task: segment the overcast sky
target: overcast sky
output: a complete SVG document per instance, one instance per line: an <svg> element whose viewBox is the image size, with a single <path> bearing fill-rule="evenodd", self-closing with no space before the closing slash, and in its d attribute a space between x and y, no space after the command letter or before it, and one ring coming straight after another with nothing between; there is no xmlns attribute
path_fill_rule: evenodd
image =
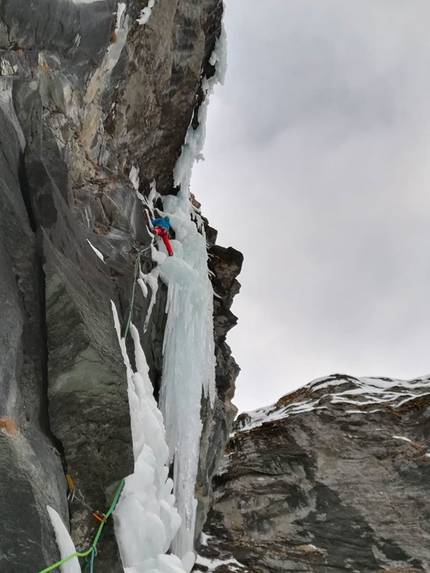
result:
<svg viewBox="0 0 430 573"><path fill-rule="evenodd" d="M228 69L225 85L218 88L210 103L204 161L196 165L191 186L212 226L219 230L218 244L238 248L245 256L240 292L231 310L239 317L239 325L228 334L228 342L241 369L234 401L241 411L270 404L286 393L318 377L337 372L358 376L385 376L408 378L430 373L430 36L430 2L424 0L226 0L225 23L228 41Z"/></svg>

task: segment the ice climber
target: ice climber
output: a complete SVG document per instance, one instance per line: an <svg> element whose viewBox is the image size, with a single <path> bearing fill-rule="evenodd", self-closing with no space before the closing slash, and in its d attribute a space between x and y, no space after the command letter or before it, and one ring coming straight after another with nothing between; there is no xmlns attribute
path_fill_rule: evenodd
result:
<svg viewBox="0 0 430 573"><path fill-rule="evenodd" d="M153 226L153 232L157 235L161 237L168 252L169 256L173 256L173 251L169 240L170 220L169 216L165 216L164 218L157 218L152 220L151 222Z"/></svg>

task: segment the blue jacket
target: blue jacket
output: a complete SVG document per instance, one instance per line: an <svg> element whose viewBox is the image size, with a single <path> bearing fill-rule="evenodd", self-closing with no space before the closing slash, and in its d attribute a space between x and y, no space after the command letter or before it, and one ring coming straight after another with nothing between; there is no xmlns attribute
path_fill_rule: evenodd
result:
<svg viewBox="0 0 430 573"><path fill-rule="evenodd" d="M157 218L151 221L152 225L156 227L156 226L165 228L168 232L170 228L170 222L164 218Z"/></svg>

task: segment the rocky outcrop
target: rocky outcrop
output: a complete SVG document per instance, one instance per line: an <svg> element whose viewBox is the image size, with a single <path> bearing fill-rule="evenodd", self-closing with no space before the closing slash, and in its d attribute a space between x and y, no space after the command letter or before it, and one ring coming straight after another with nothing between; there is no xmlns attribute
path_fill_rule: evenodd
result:
<svg viewBox="0 0 430 573"><path fill-rule="evenodd" d="M154 305L151 296L157 287L149 285L146 299L138 288L132 309L130 304L137 251L141 250L142 271L149 272L155 266L150 249L152 237L147 228L148 212L154 207L162 208L161 196L176 192L173 174L189 125L198 126L198 110L204 99L202 81L215 73L209 59L221 31L222 1L162 0L148 4L139 0L98 0L82 2L64 0L3 0L0 4L0 271L2 376L0 382L0 569L13 573L35 573L59 559L46 505L53 506L70 526L78 551L88 547L97 525L87 507L104 510L119 480L134 470L125 370L112 318L112 301L125 325L130 313L141 334L157 394L161 367L161 348L165 318L165 289L160 283ZM202 470L201 490L206 496L220 447L218 426L222 426L224 442L234 414L230 399L237 369L224 343L225 335L219 335L216 422L207 422L203 451L212 470ZM106 573L122 571L109 521L98 547L98 566ZM66 503L66 472L81 491L88 506ZM153 309L147 325L148 308Z"/></svg>
<svg viewBox="0 0 430 573"><path fill-rule="evenodd" d="M429 416L430 408L430 380L426 378L405 382L386 379L357 379L347 376L335 375L317 381L280 399L274 406L241 415L235 423L235 433L228 446L224 462L215 479L214 502L205 530L204 544L200 548L201 556L199 570L222 572L230 571L271 572L299 571L317 573L351 572L362 573L420 573L430 571L430 532L428 524L430 505L426 492L430 474Z"/></svg>
<svg viewBox="0 0 430 573"><path fill-rule="evenodd" d="M35 565L55 561L57 550L45 505L54 506L66 522L68 518L63 468L50 431L47 413L47 360L44 292L42 268L34 231L27 213L25 193L22 192L22 156L25 146L25 141L15 113L10 93L0 92L0 149L0 234L1 284L0 289L2 316L0 324L2 356L0 386L0 508L2 515L0 526L0 569L18 573L34 571Z"/></svg>
<svg viewBox="0 0 430 573"><path fill-rule="evenodd" d="M240 370L231 354L230 348L226 342L226 336L229 330L237 324L237 318L230 310L234 296L240 291L240 284L236 278L241 270L243 262L243 254L232 248L225 248L215 245L216 233L213 237L213 243L209 243L209 267L214 293L214 329L216 356L216 392L215 402L212 407L205 401L202 406L202 417L204 424L202 436L200 461L197 485L197 494L200 504L196 533L200 534L208 513L211 496L211 489L212 479L217 469L228 441L233 421L237 413L237 407L231 402L235 391L235 383ZM207 227L207 236L211 237L211 229Z"/></svg>

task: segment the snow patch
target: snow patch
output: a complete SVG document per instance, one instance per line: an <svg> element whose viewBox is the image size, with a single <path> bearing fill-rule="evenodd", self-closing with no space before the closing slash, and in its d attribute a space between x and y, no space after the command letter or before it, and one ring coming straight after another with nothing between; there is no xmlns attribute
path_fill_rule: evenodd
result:
<svg viewBox="0 0 430 573"><path fill-rule="evenodd" d="M263 424L281 420L290 416L293 415L319 410L327 409L327 406L317 406L319 399L315 399L313 400L307 400L300 402L292 402L292 403L277 409L275 404L266 408L259 409L252 412L248 412L246 420L240 428L239 431L247 431L254 428L262 426Z"/></svg>
<svg viewBox="0 0 430 573"><path fill-rule="evenodd" d="M196 561L199 564L208 568L208 573L223 565L229 565L229 570L233 571L237 570L239 571L246 568L246 566L242 564L233 558L227 559L221 560L223 559L211 559L203 557L198 554Z"/></svg>
<svg viewBox="0 0 430 573"><path fill-rule="evenodd" d="M139 168L132 166L132 167L129 174L129 179L131 182L135 190L138 191L139 187L139 181L140 183L139 176Z"/></svg>
<svg viewBox="0 0 430 573"><path fill-rule="evenodd" d="M335 379L325 377L315 380L306 387L311 397L306 399L295 398L290 403L278 405L278 403L246 413L237 431L249 430L265 423L283 419L291 415L327 408L318 404L327 399L330 404L342 404L354 406L376 406L372 409L360 410L353 408L345 410L345 414L369 414L381 411L377 406L388 404L392 404L399 408L419 396L427 396L428 393L419 393L415 391L430 389L430 381L428 376L408 381L393 379L362 378L358 379L346 376L337 375ZM321 390L343 386L346 382L354 386L337 392L332 390L326 394L320 394ZM314 395L318 391L318 396Z"/></svg>
<svg viewBox="0 0 430 573"><path fill-rule="evenodd" d="M148 285L151 290L151 298L147 312L143 329L145 333L146 332L152 313L153 308L155 303L158 289L158 280L159 268L157 267L150 272L152 273L146 274L140 272L140 276L138 280L139 285L141 286L142 292L145 298L148 294Z"/></svg>
<svg viewBox="0 0 430 573"><path fill-rule="evenodd" d="M116 26L114 31L116 36L116 42L110 43L105 55L103 61L90 81L85 98L86 104L100 103L100 97L105 87L109 85L111 74L121 55L123 49L125 45L129 28L129 18L126 14L126 2L119 2L117 10ZM87 112L93 114L94 110L90 108Z"/></svg>
<svg viewBox="0 0 430 573"><path fill-rule="evenodd" d="M76 549L68 531L60 516L52 507L46 506L53 527L55 532L56 541L60 552L61 559L65 559L76 552ZM60 568L61 573L81 573L81 568L79 562L78 557L76 556L62 564Z"/></svg>
<svg viewBox="0 0 430 573"><path fill-rule="evenodd" d="M156 200L156 199L160 197L160 194L157 192L156 187L156 183L154 179L151 183L150 188L150 193L148 199L153 204Z"/></svg>
<svg viewBox="0 0 430 573"><path fill-rule="evenodd" d="M203 532L202 531L200 538L200 543L201 545L206 547L207 546L210 539L212 539L213 536L208 535Z"/></svg>
<svg viewBox="0 0 430 573"><path fill-rule="evenodd" d="M90 246L98 257L100 259L104 262L104 257L102 253L87 239L87 241Z"/></svg>
<svg viewBox="0 0 430 573"><path fill-rule="evenodd" d="M155 0L149 0L148 5L147 7L143 8L138 19L135 21L137 21L139 25L146 25L150 18L155 2Z"/></svg>
<svg viewBox="0 0 430 573"><path fill-rule="evenodd" d="M369 414L383 411L380 409L375 409L373 410L346 410L345 413L350 414Z"/></svg>
<svg viewBox="0 0 430 573"><path fill-rule="evenodd" d="M217 472L217 476L220 476L224 474L228 471L232 456L232 452L224 455L219 464L219 466Z"/></svg>

